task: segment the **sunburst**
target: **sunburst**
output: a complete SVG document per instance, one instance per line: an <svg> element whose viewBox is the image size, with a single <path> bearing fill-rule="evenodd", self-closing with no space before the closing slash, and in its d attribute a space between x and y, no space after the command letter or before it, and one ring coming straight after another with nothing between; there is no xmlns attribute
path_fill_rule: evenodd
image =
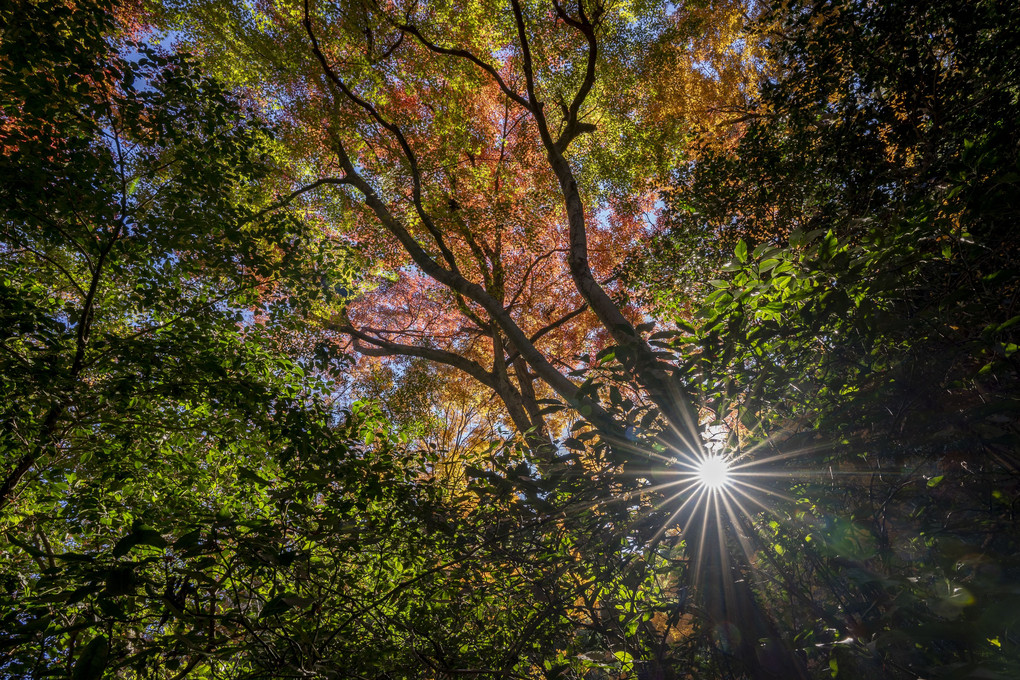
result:
<svg viewBox="0 0 1020 680"><path fill-rule="evenodd" d="M698 484L709 490L719 490L732 483L730 475L730 463L724 456L712 455L701 460L696 466L695 475Z"/></svg>
<svg viewBox="0 0 1020 680"><path fill-rule="evenodd" d="M652 538L651 544L656 544L667 531L676 530L686 543L693 561L695 579L705 558L706 540L722 550L723 535L728 533L737 540L745 553L754 552L747 542L746 531L760 514L780 515L780 505L796 502L772 483L777 478L794 479L808 472L776 469L776 465L793 456L804 456L807 451L760 457L764 445L741 451L730 451L720 446L709 449L701 442L693 442L686 437L687 451L673 449L672 456L656 456L664 463L656 475L656 483L642 488L644 492L658 494L657 508L671 511Z"/></svg>

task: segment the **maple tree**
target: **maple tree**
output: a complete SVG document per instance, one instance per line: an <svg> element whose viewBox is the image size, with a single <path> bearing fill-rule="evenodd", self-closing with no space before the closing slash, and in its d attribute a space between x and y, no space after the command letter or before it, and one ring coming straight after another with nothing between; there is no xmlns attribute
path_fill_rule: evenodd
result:
<svg viewBox="0 0 1020 680"><path fill-rule="evenodd" d="M570 372L581 367L575 358L615 345L640 393L677 424L689 427L680 397L647 340L642 310L628 303L615 269L654 227L656 188L680 156L684 138L697 122L718 116L749 91L752 48L739 40L746 8L739 2L674 8L656 4L476 2L462 3L309 3L163 3L157 16L173 16L216 73L244 87L289 128L292 189L283 202L301 201L320 218L324 234L360 248L371 268L342 309L321 310L324 327L345 333L363 355L416 357L455 368L499 395L513 427L550 456L550 430L541 400L555 396L582 412L607 435L623 432L597 395L582 391ZM712 70L697 65L716 55Z"/></svg>
<svg viewBox="0 0 1020 680"><path fill-rule="evenodd" d="M713 5L701 12L656 5L525 3L382 4L370 2L322 4L309 2L291 5L180 4L181 26L219 75L251 91L253 99L280 116L291 132L293 188L280 203L302 202L317 213L325 235L350 242L369 257L375 277L341 307L317 314L326 328L347 334L363 355L414 357L453 367L493 391L502 401L510 421L535 453L544 486L587 465L604 469L621 463L651 479L660 451L681 457L699 449L700 433L690 398L649 340L655 325L628 301L615 269L654 227L658 186L680 158L683 141L693 128L672 116L700 109L694 95L680 107L663 106L653 88L665 90L665 99L696 93L709 123L748 93L746 73L756 68L749 38L741 36L745 7L739 3ZM565 454L554 445L542 398L555 395L600 433L603 445L594 457L573 437ZM614 385L575 379L576 354L597 354L588 364L612 363L623 375ZM774 637L760 612L739 653L746 665L763 673L751 640ZM777 642L775 666L801 676L797 661ZM666 443L637 442L632 434L640 422L649 435ZM742 612L758 611L750 592L742 592ZM725 54L714 72L697 57ZM729 615L720 599L710 615L719 622ZM523 493L538 504L544 491L533 488ZM677 59L676 44L689 46L686 59ZM635 53L651 57L635 69ZM519 470L514 483L530 484Z"/></svg>

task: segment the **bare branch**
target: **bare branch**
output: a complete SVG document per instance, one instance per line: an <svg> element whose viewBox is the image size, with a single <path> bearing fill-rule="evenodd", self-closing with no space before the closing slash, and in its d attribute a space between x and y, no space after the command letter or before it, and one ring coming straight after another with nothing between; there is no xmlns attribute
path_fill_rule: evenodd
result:
<svg viewBox="0 0 1020 680"><path fill-rule="evenodd" d="M551 256L557 253L563 253L567 250L560 248L550 250L535 258L530 264L522 277L522 284L509 303L505 306L510 310L516 303L525 290L524 282L528 281L535 267L536 267Z"/></svg>
<svg viewBox="0 0 1020 680"><path fill-rule="evenodd" d="M32 254L37 258L54 266L84 298L86 291L80 286L68 270L48 255L26 245L23 247L23 251L17 251L11 254L16 254L19 252L26 252Z"/></svg>

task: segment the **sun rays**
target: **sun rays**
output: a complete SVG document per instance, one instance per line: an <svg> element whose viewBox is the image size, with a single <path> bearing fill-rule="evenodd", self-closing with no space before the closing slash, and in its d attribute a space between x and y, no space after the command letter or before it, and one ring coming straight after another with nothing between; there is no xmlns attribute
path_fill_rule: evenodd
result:
<svg viewBox="0 0 1020 680"><path fill-rule="evenodd" d="M835 485L875 475L877 470L864 466L831 465L831 442L812 441L805 446L804 437L770 437L747 446L728 424L707 425L696 421L692 413L684 413L680 423L673 423L653 437L613 437L606 442L618 452L634 460L647 461L624 474L632 480L594 502L595 506L631 501L633 528L641 533L644 549L654 551L667 535L674 546L680 546L689 567L692 584L699 585L705 573L728 565L757 563L760 551L772 555L779 525L788 540L806 530L813 520L804 508L813 508L812 497Z"/></svg>
<svg viewBox="0 0 1020 680"><path fill-rule="evenodd" d="M706 560L717 564L715 557L706 555L706 550L729 552L724 546L729 543L751 558L754 527L762 514L777 517L784 515L782 507L789 507L797 501L788 494L788 483L817 476L817 472L789 467L790 459L810 455L811 451L802 449L795 453L786 452L778 454L767 450L764 444L741 450L730 450L720 442L705 441L707 436L701 441L692 442L689 437L683 437L682 446L672 445L666 453L655 456L662 464L655 474L654 482L643 488L643 492L659 495L653 506L664 519L652 537L651 544L657 544L667 532L675 532L683 540L692 563L694 580L698 581Z"/></svg>

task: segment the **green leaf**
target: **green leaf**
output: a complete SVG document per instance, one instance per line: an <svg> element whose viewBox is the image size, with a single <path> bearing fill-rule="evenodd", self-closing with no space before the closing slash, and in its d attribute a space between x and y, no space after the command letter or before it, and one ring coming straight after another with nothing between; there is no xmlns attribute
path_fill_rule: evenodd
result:
<svg viewBox="0 0 1020 680"><path fill-rule="evenodd" d="M133 548L137 546L149 546L159 548L165 548L167 543L161 534L152 528L141 524L136 524L131 533L118 541L112 552L115 557L120 557L126 554Z"/></svg>
<svg viewBox="0 0 1020 680"><path fill-rule="evenodd" d="M748 248L747 244L744 239L740 239L737 244L735 250L735 255L740 263L746 263L748 259Z"/></svg>
<svg viewBox="0 0 1020 680"><path fill-rule="evenodd" d="M287 612L296 607L304 607L312 601L292 594L281 594L274 597L266 603L259 615L260 619L279 615Z"/></svg>
<svg viewBox="0 0 1020 680"><path fill-rule="evenodd" d="M72 680L94 680L102 678L108 664L109 650L109 642L107 638L101 635L92 639L83 649L74 666L71 676Z"/></svg>

